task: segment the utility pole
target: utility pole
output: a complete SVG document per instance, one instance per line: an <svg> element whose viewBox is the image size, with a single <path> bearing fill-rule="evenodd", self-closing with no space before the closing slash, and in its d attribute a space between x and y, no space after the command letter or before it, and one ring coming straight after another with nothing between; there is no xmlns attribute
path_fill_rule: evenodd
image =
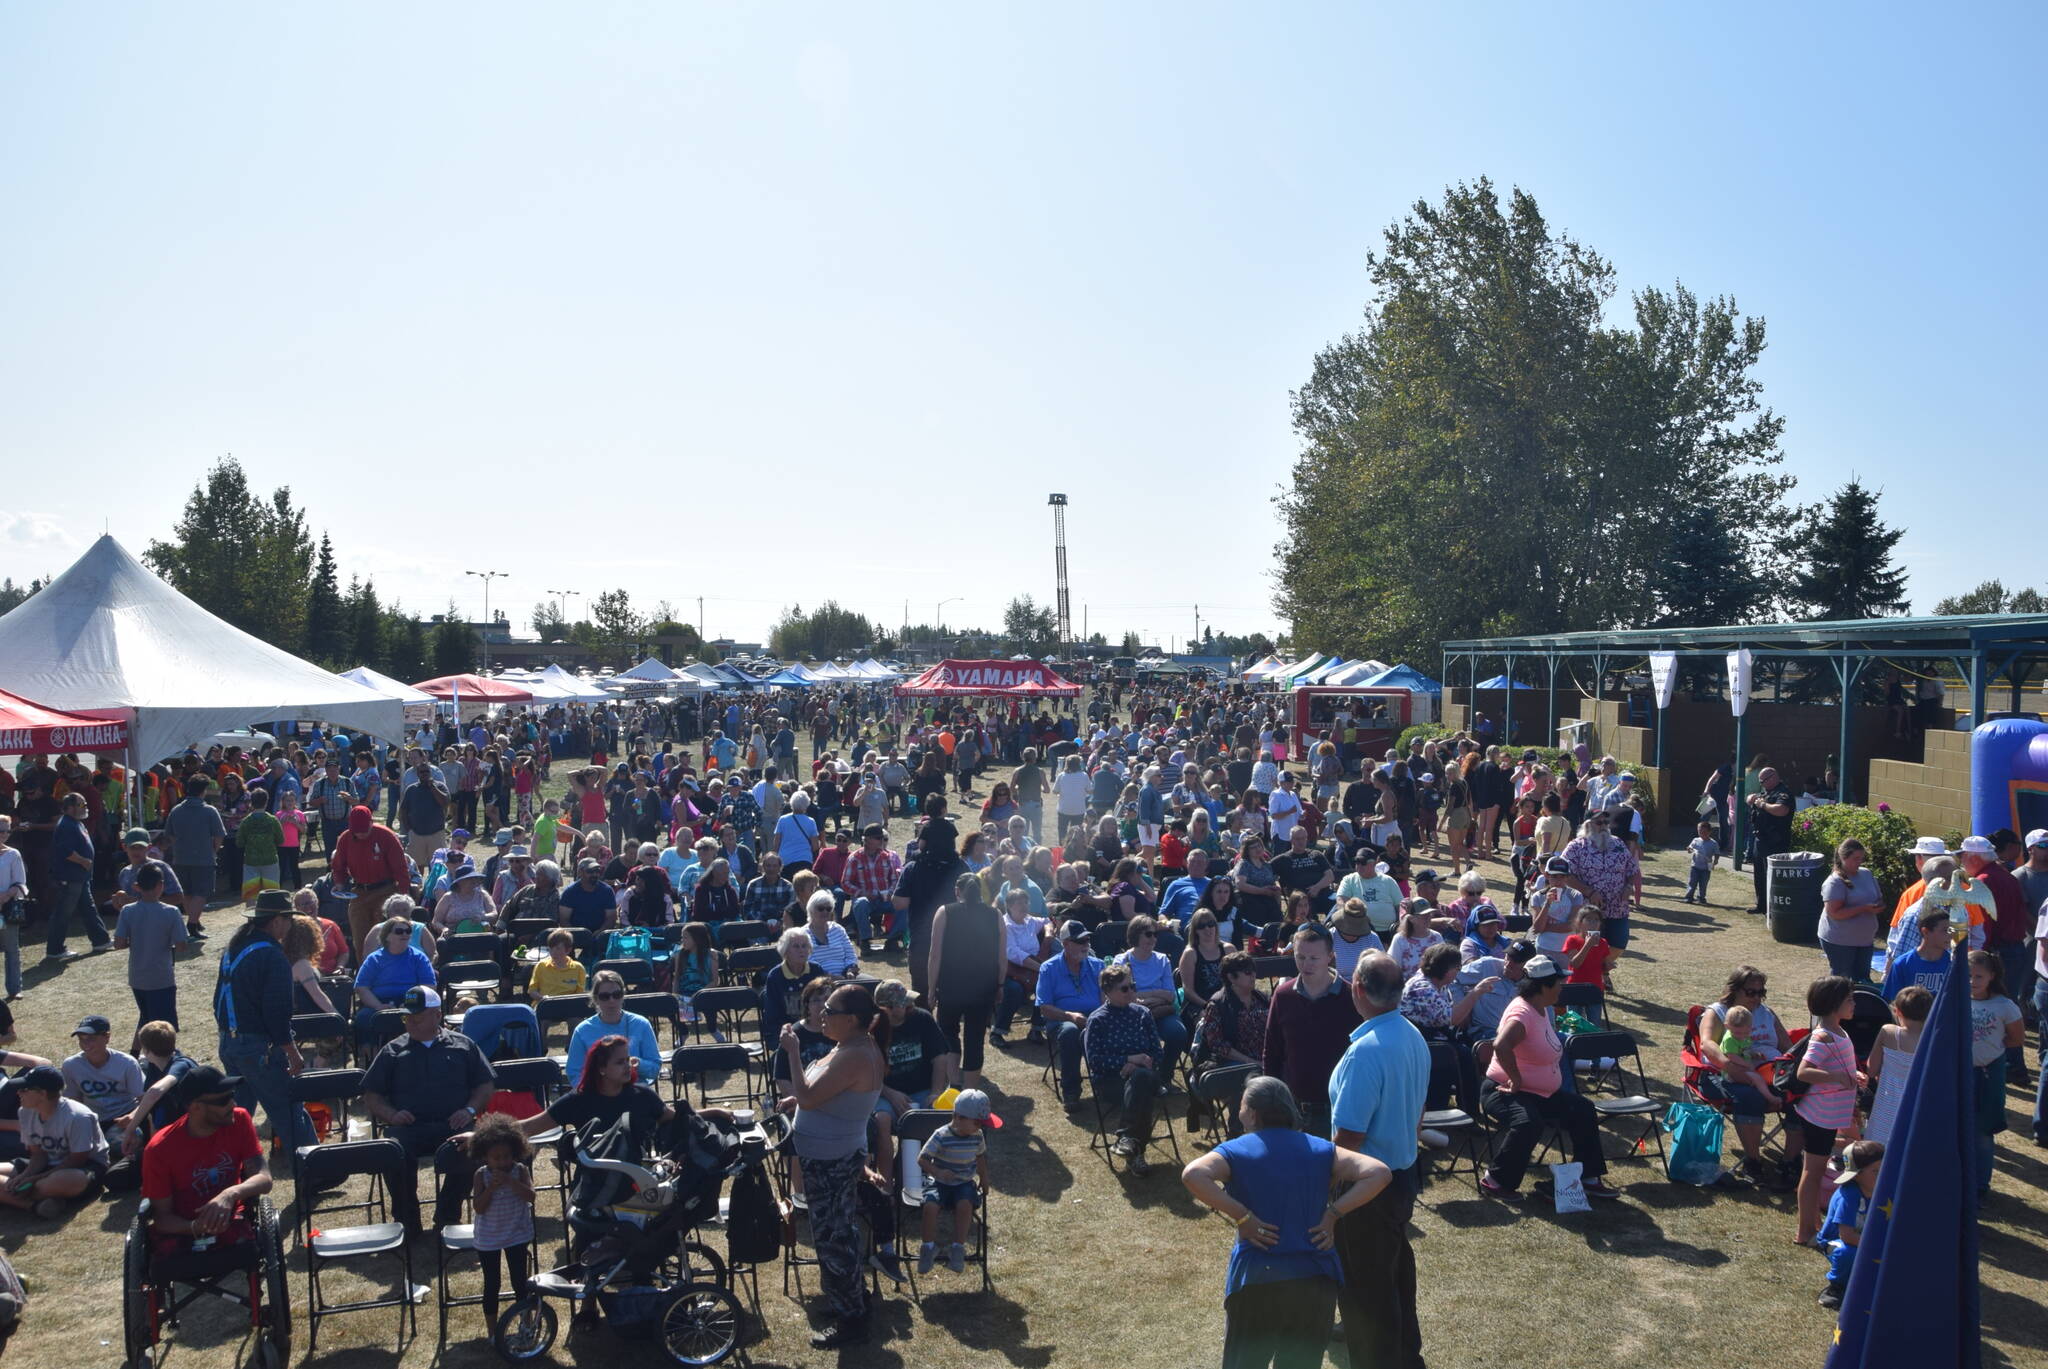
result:
<svg viewBox="0 0 2048 1369"><path fill-rule="evenodd" d="M1201 620L1199 604L1195 604L1194 609L1194 635L1190 640L1190 652L1194 650L1201 637Z"/></svg>
<svg viewBox="0 0 2048 1369"><path fill-rule="evenodd" d="M705 628L704 597L700 595L697 599L699 610L699 626L700 642L704 640Z"/></svg>
<svg viewBox="0 0 2048 1369"><path fill-rule="evenodd" d="M489 634L492 623L489 605L490 584L493 579L508 576L507 572L468 570L464 574L482 579L484 583L484 615L485 631L482 636L483 658L484 667L488 669L490 662L490 651Z"/></svg>

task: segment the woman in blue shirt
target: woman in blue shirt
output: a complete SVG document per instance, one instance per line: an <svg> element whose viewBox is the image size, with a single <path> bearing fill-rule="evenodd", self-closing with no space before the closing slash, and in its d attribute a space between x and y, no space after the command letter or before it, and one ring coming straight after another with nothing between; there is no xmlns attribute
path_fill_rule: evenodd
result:
<svg viewBox="0 0 2048 1369"><path fill-rule="evenodd" d="M1247 1081L1239 1110L1243 1132L1185 1166L1182 1180L1196 1200L1230 1219L1238 1228L1226 1275L1224 1369L1254 1366L1310 1366L1322 1364L1343 1272L1333 1245L1337 1218L1373 1200L1391 1181L1391 1171L1379 1161L1300 1131L1298 1109L1285 1083L1268 1075ZM1333 1182L1347 1185L1331 1199Z"/></svg>
<svg viewBox="0 0 2048 1369"><path fill-rule="evenodd" d="M645 1016L622 1009L627 987L617 971L599 970L594 977L590 996L594 1012L572 1031L565 1069L571 1086L578 1084L590 1048L605 1036L624 1035L637 1067L637 1082L655 1087L662 1078L662 1057L652 1024Z"/></svg>
<svg viewBox="0 0 2048 1369"><path fill-rule="evenodd" d="M434 987L438 976L430 958L413 944L414 923L401 913L390 918L380 927L378 950L364 956L354 981L359 1007L357 1022L358 1032L366 1031L380 1009L396 1006L410 988L417 986Z"/></svg>

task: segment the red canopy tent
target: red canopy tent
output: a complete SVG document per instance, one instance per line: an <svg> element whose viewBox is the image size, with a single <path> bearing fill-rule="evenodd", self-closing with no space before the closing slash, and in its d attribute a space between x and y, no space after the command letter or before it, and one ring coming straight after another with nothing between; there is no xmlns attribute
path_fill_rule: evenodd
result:
<svg viewBox="0 0 2048 1369"><path fill-rule="evenodd" d="M101 752L126 748L129 742L128 723L94 718L47 708L0 690L0 754L46 754L85 751Z"/></svg>
<svg viewBox="0 0 2048 1369"><path fill-rule="evenodd" d="M916 677L896 687L895 693L901 696L986 696L1034 698L1078 696L1081 687L1058 676L1045 664L1036 660L947 660L930 667Z"/></svg>
<svg viewBox="0 0 2048 1369"><path fill-rule="evenodd" d="M463 673L417 682L413 687L443 701L460 701L474 703L506 703L531 701L534 695L528 690L513 684L469 673Z"/></svg>

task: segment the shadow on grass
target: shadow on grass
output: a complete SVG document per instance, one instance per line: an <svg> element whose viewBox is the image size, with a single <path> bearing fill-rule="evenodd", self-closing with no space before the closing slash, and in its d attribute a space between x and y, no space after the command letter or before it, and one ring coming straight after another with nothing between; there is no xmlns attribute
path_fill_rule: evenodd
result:
<svg viewBox="0 0 2048 1369"><path fill-rule="evenodd" d="M1030 1331L1024 1306L998 1293L958 1292L927 1295L921 1302L925 1322L941 1328L965 1349L1000 1352L1010 1364L1032 1369L1041 1369L1052 1361L1054 1347L1029 1345Z"/></svg>
<svg viewBox="0 0 2048 1369"><path fill-rule="evenodd" d="M1984 1335L1983 1356L1985 1365L2007 1365L2015 1361L1991 1342L1995 1340L2009 1346L2027 1347L2029 1358L2020 1362L2031 1362L2038 1349L2048 1338L2048 1315L2038 1301L2007 1291L1983 1287L1980 1291L1980 1323Z"/></svg>
<svg viewBox="0 0 2048 1369"><path fill-rule="evenodd" d="M1034 1115L1043 1115L1050 1124L1060 1126L1070 1125L1057 1109L1041 1108L1041 1099L1025 1094L1003 1094L997 1102L997 1110L1004 1120L1005 1164L991 1167L991 1185L998 1194L1056 1203L1074 1184L1073 1172L1044 1136L1029 1125Z"/></svg>

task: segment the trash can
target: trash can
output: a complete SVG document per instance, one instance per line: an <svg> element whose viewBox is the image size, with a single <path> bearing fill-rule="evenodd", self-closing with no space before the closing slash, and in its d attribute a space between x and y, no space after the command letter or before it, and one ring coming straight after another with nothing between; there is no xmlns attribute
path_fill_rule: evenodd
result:
<svg viewBox="0 0 2048 1369"><path fill-rule="evenodd" d="M1812 944L1816 942L1822 908L1821 889L1827 873L1826 859L1820 854L1812 852L1791 852L1769 855L1767 894L1769 931L1777 942L1792 944Z"/></svg>

